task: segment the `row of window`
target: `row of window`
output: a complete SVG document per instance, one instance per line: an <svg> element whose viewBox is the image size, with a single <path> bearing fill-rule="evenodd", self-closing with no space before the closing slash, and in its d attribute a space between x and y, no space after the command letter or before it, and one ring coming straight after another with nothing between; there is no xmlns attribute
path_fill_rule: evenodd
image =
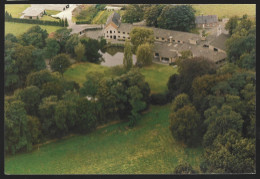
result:
<svg viewBox="0 0 260 179"><path fill-rule="evenodd" d="M123 36L123 40L124 39L127 37ZM108 36L107 34L107 38L109 38L109 34ZM110 36L111 39L113 37L111 36ZM120 36L117 37L120 38ZM127 38L130 39L130 37ZM114 38L116 37L115 35Z"/></svg>
<svg viewBox="0 0 260 179"><path fill-rule="evenodd" d="M112 34L112 30L110 30L110 34ZM109 33L108 30L107 33ZM120 33L120 31L117 32ZM122 33L125 34L125 32ZM128 33L127 33L128 35L130 34ZM114 32L115 34L115 31Z"/></svg>
<svg viewBox="0 0 260 179"><path fill-rule="evenodd" d="M176 42L180 43L182 41L178 40L178 42L176 39ZM165 38L164 38L163 37L160 39L165 40ZM159 38L160 37L156 37L157 41ZM173 42L175 42L174 38L172 41ZM168 39L166 40L170 41L170 39Z"/></svg>

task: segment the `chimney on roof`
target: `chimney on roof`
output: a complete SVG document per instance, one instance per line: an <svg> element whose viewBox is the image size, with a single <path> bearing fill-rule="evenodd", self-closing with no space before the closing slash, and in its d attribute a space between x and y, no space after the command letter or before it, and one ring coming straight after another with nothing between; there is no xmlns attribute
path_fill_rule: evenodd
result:
<svg viewBox="0 0 260 179"><path fill-rule="evenodd" d="M172 38L174 37L170 36L169 39L170 39L170 43L172 43Z"/></svg>

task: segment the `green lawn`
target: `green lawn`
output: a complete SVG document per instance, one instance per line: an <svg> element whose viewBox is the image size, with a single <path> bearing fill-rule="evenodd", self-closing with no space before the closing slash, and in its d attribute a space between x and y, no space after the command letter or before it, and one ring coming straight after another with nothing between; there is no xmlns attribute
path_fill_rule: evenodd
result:
<svg viewBox="0 0 260 179"><path fill-rule="evenodd" d="M178 163L178 161L184 160L188 162L197 170L199 170L200 157L203 151L203 148L188 148L181 144L174 141L169 130L169 121L168 117L170 108L170 104L165 106L150 106L149 111L143 114L142 118L133 129L126 129L127 123L123 122L115 124L99 129L88 135L74 136L44 145L32 152L23 154L18 154L14 156L5 158L5 173L8 174L168 174L173 172L174 168Z"/></svg>
<svg viewBox="0 0 260 179"><path fill-rule="evenodd" d="M37 25L35 24L31 24L19 23L9 22L5 22L5 36L8 33L12 33L17 36L25 32L31 27ZM50 33L56 31L56 30L61 28L63 27L55 26L50 26L44 25L40 25L41 28L46 29L48 33Z"/></svg>
<svg viewBox="0 0 260 179"><path fill-rule="evenodd" d="M169 78L172 74L177 73L177 68L173 68L172 66L156 64L152 64L151 66L143 68L141 71L141 72L145 77L146 81L148 82L151 89L151 93L159 93L163 92L167 90L167 83Z"/></svg>
<svg viewBox="0 0 260 179"><path fill-rule="evenodd" d="M92 24L105 24L107 20L107 18L114 12L112 11L102 10L104 11L99 11L97 15L92 19ZM124 12L124 10L120 10L122 11L115 11L120 14L121 17Z"/></svg>
<svg viewBox="0 0 260 179"><path fill-rule="evenodd" d="M236 15L240 17L242 17L242 15L246 14L250 17L255 16L256 14L256 5L254 4L204 4L200 4L198 5L192 5L195 10L197 11L196 14L197 15L201 14L202 13L205 15L217 15L219 18L228 17L228 18L233 16Z"/></svg>
<svg viewBox="0 0 260 179"><path fill-rule="evenodd" d="M5 11L9 12L9 14L10 12L13 18L17 18L21 17L22 14L21 13L26 9L32 5L29 4L6 4L5 7Z"/></svg>
<svg viewBox="0 0 260 179"><path fill-rule="evenodd" d="M152 64L151 66L142 68L141 73L145 76L145 80L148 82L151 89L151 93L158 93L166 91L167 87L167 83L170 76L175 73L177 72L177 68L173 68L172 66L156 64ZM104 73L103 72L107 73L107 75L111 75L111 74L108 67L103 66L91 63L78 63L80 64L75 64L70 67L64 74L64 76L66 79L75 81L80 84L80 86L83 84L86 79L86 75L90 72L96 71L100 72Z"/></svg>

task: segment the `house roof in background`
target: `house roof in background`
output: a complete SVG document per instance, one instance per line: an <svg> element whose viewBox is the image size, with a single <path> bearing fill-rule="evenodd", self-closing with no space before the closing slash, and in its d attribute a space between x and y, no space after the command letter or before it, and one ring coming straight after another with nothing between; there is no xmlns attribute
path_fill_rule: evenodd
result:
<svg viewBox="0 0 260 179"><path fill-rule="evenodd" d="M205 24L214 23L218 22L218 18L217 15L208 15L206 16L202 15L200 16L196 16L195 21L196 24Z"/></svg>

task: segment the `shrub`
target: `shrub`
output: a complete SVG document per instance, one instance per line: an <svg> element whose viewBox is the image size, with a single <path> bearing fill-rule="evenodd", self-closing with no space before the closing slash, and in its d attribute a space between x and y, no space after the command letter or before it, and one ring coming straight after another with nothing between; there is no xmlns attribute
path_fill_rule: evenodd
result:
<svg viewBox="0 0 260 179"><path fill-rule="evenodd" d="M153 105L163 105L168 103L169 101L167 97L168 96L167 93L158 93L156 94L152 94L150 97L150 103Z"/></svg>

